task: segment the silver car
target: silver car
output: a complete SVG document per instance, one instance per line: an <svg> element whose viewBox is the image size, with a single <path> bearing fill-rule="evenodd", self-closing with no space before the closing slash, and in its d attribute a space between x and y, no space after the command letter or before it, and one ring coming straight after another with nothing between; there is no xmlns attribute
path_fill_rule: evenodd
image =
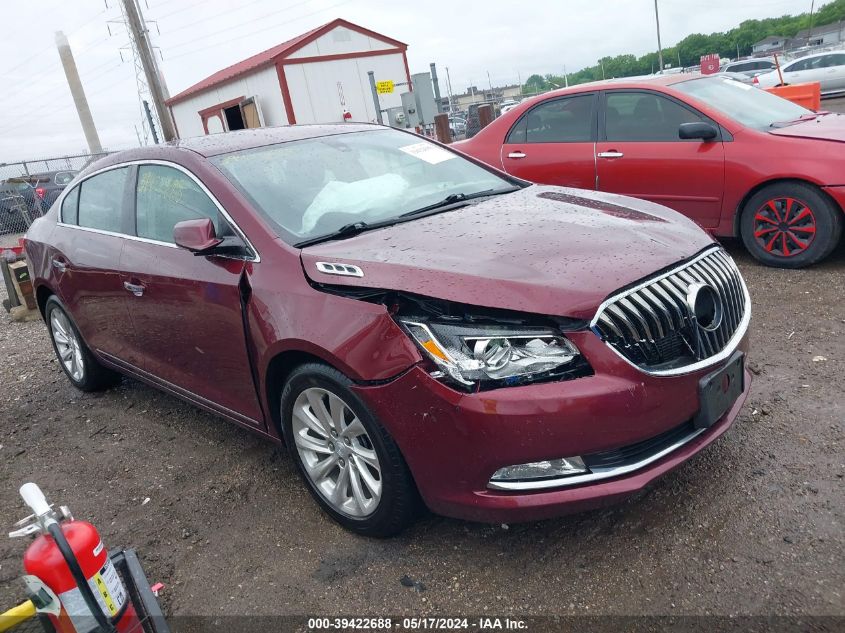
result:
<svg viewBox="0 0 845 633"><path fill-rule="evenodd" d="M813 54L791 61L781 66L782 82L777 70L758 76L757 80L760 87L769 87L776 86L782 83L791 84L814 82L820 82L822 96L829 96L845 92L845 50L831 51Z"/></svg>
<svg viewBox="0 0 845 633"><path fill-rule="evenodd" d="M766 73L775 68L775 63L770 59L748 59L728 63L720 68L720 73L739 73L747 76L750 78Z"/></svg>

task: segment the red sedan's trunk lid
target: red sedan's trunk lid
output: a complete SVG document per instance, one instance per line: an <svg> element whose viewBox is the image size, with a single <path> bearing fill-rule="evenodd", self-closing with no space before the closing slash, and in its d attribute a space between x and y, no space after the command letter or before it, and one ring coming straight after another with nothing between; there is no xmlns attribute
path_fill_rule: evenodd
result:
<svg viewBox="0 0 845 633"><path fill-rule="evenodd" d="M304 270L310 278L318 283L396 290L474 305L586 319L591 317L602 300L617 289L690 257L712 243L712 239L691 221L666 208L651 203L615 195L552 187L532 186L515 193L493 197L467 207L361 234L352 238L306 247L301 254ZM364 272L363 278L338 276L317 271L316 262L357 264Z"/></svg>
<svg viewBox="0 0 845 633"><path fill-rule="evenodd" d="M774 128L769 131L772 135L845 142L845 115L831 113L817 118L779 128Z"/></svg>

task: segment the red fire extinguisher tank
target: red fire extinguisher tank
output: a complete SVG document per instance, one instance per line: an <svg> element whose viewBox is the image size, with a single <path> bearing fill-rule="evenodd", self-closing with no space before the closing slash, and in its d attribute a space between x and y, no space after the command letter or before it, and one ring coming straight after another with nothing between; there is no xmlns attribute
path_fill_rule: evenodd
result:
<svg viewBox="0 0 845 633"><path fill-rule="evenodd" d="M112 563L96 529L90 523L79 520L63 521L59 526L78 562L79 566L104 614L113 622L118 631L127 632L141 626L122 581ZM86 603L54 539L48 534L42 534L36 538L26 551L24 558L24 567L27 573L37 577L56 593L62 606L61 616L51 619L60 633L81 633L92 629L94 622Z"/></svg>

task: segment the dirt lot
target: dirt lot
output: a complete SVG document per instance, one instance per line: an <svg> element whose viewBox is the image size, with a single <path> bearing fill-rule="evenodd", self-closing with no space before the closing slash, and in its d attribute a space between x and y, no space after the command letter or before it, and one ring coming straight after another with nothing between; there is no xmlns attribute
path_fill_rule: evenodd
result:
<svg viewBox="0 0 845 633"><path fill-rule="evenodd" d="M844 614L845 556L843 549L843 420L845 416L845 249L811 271L768 270L754 263L737 244L730 244L753 293L753 392L739 420L721 441L632 501L611 509L535 524L488 526L428 516L399 538L380 542L352 536L323 516L301 485L285 452L189 405L128 379L115 391L86 396L74 390L56 365L43 323L0 323L0 408L0 506L6 527L25 514L15 489L24 481L36 480L49 494L98 526L107 545L137 547L151 580L164 582L163 602L170 614L560 614ZM20 561L26 542L0 539L0 605L10 605L21 596ZM405 576L423 585L410 588L399 582Z"/></svg>

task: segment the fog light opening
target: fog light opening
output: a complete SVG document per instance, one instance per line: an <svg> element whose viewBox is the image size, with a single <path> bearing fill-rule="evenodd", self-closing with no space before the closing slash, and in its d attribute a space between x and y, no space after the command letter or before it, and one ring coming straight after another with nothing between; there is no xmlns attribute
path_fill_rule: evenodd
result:
<svg viewBox="0 0 845 633"><path fill-rule="evenodd" d="M579 474L588 473L588 469L580 456L575 456L515 465L505 467L498 470L493 474L491 481L509 481L536 480L563 477Z"/></svg>

